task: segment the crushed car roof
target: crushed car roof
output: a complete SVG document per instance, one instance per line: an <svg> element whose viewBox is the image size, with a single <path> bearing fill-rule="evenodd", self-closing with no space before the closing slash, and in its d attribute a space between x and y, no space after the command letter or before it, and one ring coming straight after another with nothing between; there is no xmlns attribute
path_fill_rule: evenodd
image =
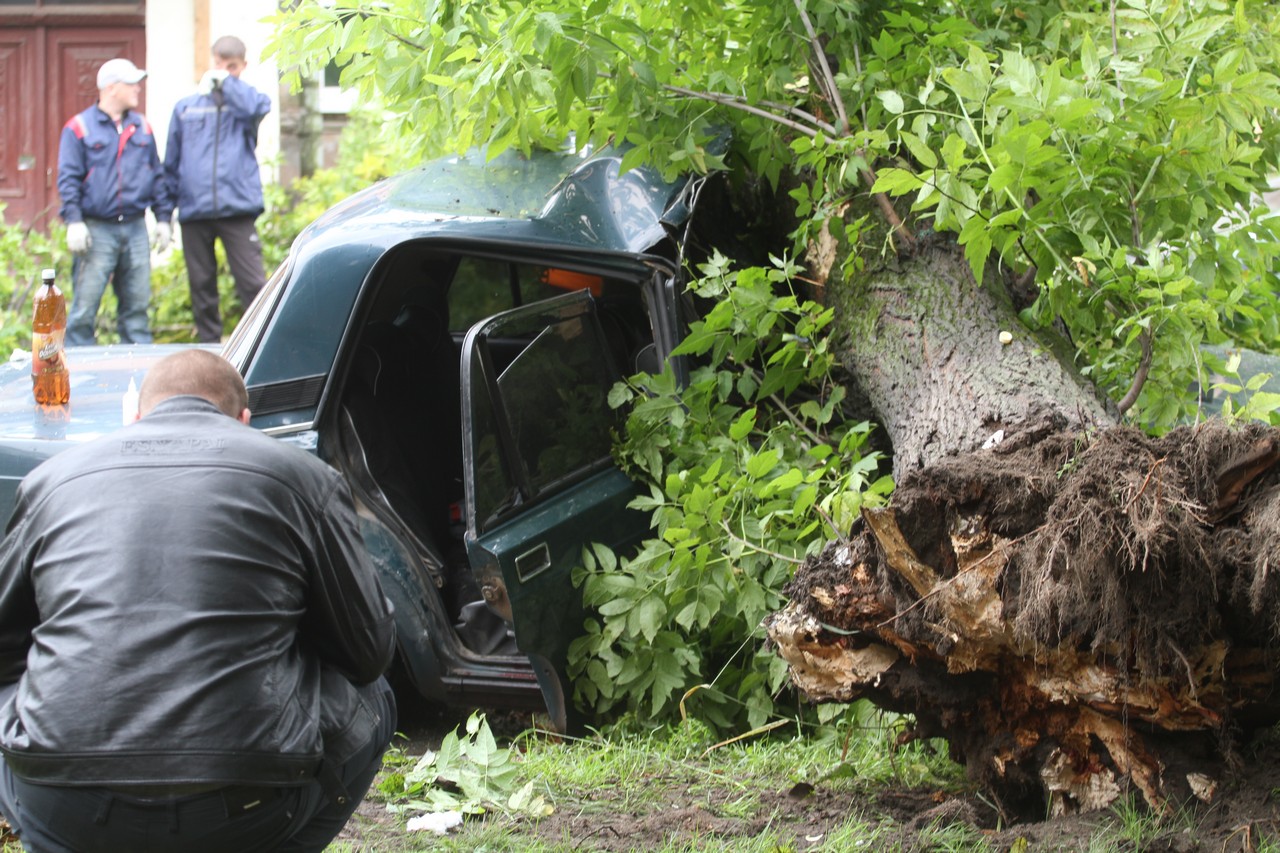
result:
<svg viewBox="0 0 1280 853"><path fill-rule="evenodd" d="M353 234L367 229L375 243L397 242L413 232L457 229L468 237L546 246L556 245L594 251L642 254L666 237L666 226L677 226L687 219L698 180L685 175L667 182L652 168L640 167L621 172L622 151L608 148L592 152L538 151L527 157L511 149L488 161L482 151L437 160L375 184L331 208L300 235L298 245L335 238L337 232L349 243Z"/></svg>

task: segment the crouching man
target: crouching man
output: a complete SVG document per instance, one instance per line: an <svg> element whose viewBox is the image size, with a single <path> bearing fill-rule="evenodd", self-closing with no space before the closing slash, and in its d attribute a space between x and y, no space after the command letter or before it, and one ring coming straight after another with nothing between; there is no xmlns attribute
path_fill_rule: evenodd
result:
<svg viewBox="0 0 1280 853"><path fill-rule="evenodd" d="M140 420L106 437L70 449L43 463L22 482L0 555L0 807L28 851L51 853L102 851L321 851L338 834L373 780L396 723L394 701L382 676L395 649L392 611L364 553L350 496L340 476L317 459L251 429L244 383L228 362L205 350L185 350L156 363L140 387Z"/></svg>

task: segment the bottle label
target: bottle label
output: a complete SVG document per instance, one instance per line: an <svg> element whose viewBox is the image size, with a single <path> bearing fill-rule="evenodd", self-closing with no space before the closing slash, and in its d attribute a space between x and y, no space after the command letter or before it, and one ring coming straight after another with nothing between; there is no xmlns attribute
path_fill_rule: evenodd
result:
<svg viewBox="0 0 1280 853"><path fill-rule="evenodd" d="M33 356L40 361L51 361L63 348L64 330L57 329L45 334L39 333L33 333Z"/></svg>

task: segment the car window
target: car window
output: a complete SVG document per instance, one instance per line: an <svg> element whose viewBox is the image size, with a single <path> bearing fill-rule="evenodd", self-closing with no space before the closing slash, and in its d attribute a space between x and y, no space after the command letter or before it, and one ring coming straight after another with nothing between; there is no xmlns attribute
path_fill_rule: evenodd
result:
<svg viewBox="0 0 1280 853"><path fill-rule="evenodd" d="M606 356L589 316L564 319L544 329L499 376L498 390L507 414L515 449L528 476L530 488L537 494L609 454L614 420L606 399L614 376L601 366Z"/></svg>
<svg viewBox="0 0 1280 853"><path fill-rule="evenodd" d="M606 288L634 290L634 287L607 281L598 276L552 267L480 257L464 257L459 260L449 291L450 331L462 332L481 320L511 308L531 304L576 290L587 289L598 298Z"/></svg>
<svg viewBox="0 0 1280 853"><path fill-rule="evenodd" d="M459 263L449 290L449 310L451 331L464 331L480 320L516 306L511 284L511 273L512 265L504 261L481 258L464 258Z"/></svg>
<svg viewBox="0 0 1280 853"><path fill-rule="evenodd" d="M292 265L292 254L286 259L271 276L245 311L223 350L224 357L243 374L259 338L283 288L283 283L288 280Z"/></svg>
<svg viewBox="0 0 1280 853"><path fill-rule="evenodd" d="M607 405L608 392L618 374L589 295L578 293L496 318L473 330L468 339L467 351L471 412L468 484L476 528L481 532L511 514L512 510L554 492L609 463L612 436L618 425L617 414Z"/></svg>

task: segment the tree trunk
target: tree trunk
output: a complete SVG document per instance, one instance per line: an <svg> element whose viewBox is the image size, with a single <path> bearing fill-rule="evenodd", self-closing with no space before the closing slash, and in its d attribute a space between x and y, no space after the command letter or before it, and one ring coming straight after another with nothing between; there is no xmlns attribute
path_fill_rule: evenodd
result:
<svg viewBox="0 0 1280 853"><path fill-rule="evenodd" d="M1280 591L1270 564L1280 538L1279 432L1259 426L1233 429L1219 423L1178 429L1157 441L1115 424L1114 413L1050 346L1027 333L996 289L977 285L957 252L937 244L835 296L847 367L878 412L893 443L897 484L891 507L866 510L854 531L802 566L788 590L791 604L768 620L768 632L802 691L815 702L868 698L884 708L913 715L919 737L944 737L971 774L1013 814L1042 814L1047 799L1055 812L1103 808L1131 785L1158 809L1192 795L1208 800L1241 735L1280 719L1274 679Z"/></svg>
<svg viewBox="0 0 1280 853"><path fill-rule="evenodd" d="M1117 414L1061 355L1063 346L1046 335L1035 335L1023 326L999 282L977 283L959 250L938 237L922 242L909 260L895 260L835 292L831 300L837 312L837 326L847 333L840 343L844 365L869 401L893 445L895 477L926 466L944 457L980 447L994 435L1026 422L1060 417L1068 427L1106 426L1116 423Z"/></svg>

